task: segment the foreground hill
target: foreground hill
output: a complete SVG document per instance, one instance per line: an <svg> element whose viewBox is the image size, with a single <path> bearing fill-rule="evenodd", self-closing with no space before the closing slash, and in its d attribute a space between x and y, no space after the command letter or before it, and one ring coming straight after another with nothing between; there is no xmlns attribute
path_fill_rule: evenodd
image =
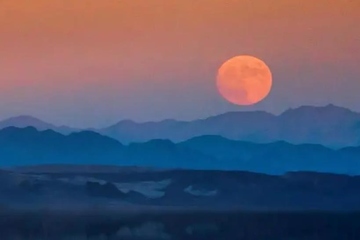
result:
<svg viewBox="0 0 360 240"><path fill-rule="evenodd" d="M179 143L174 143L168 140L152 140L147 142L124 145L113 139L91 131L87 131L63 135L51 130L39 131L32 127L18 128L10 127L0 131L0 166L7 167L28 165L51 164L106 165L151 167L169 169L179 168L186 169L213 170L241 170L274 174L282 174L289 171L312 171L347 174L353 175L360 174L360 147L349 147L336 150L325 147L321 145L309 144L296 145L284 142L277 142L262 144L231 140L216 136L201 136Z"/></svg>
<svg viewBox="0 0 360 240"><path fill-rule="evenodd" d="M163 170L152 169L148 171L143 169L115 168L118 172L97 172L95 166L91 172L87 166L73 168L69 165L65 171L61 166L47 166L49 170L45 167L39 166L37 167L27 167L0 172L0 204L4 206L30 207L34 208L45 207L59 207L63 209L75 207L79 210L95 206L105 209L146 209L150 207L160 207L166 209L204 209L281 210L360 210L360 195L358 190L360 186L360 177L354 176L314 173L316 172L292 172L277 176L238 171ZM58 167L60 171L53 171Z"/></svg>

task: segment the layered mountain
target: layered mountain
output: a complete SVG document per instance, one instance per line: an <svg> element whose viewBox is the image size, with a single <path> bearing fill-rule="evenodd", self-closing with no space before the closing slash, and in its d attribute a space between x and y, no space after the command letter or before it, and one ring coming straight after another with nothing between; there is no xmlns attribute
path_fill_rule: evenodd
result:
<svg viewBox="0 0 360 240"><path fill-rule="evenodd" d="M74 163L76 164L109 163L115 164L119 162L119 158L123 145L114 139L102 136L98 133L87 131L80 132L67 135L63 135L52 130L39 131L32 127L20 128L11 127L0 130L0 166L23 165L27 165L53 163Z"/></svg>
<svg viewBox="0 0 360 240"><path fill-rule="evenodd" d="M215 170L242 170L272 174L282 174L289 171L313 171L348 174L352 175L360 174L360 147L348 147L336 150L315 144L304 144L296 145L281 141L270 143L256 143L232 140L213 135L197 137L180 143L175 143L168 140L152 140L147 142L124 145L116 140L90 131L86 131L64 135L51 130L39 131L32 127L22 128L9 127L0 131L0 166L8 167L15 166L47 164L107 165L151 167L169 169L179 168L184 169Z"/></svg>
<svg viewBox="0 0 360 240"><path fill-rule="evenodd" d="M356 152L357 147L335 150L320 145L312 144L304 144L296 145L281 141L264 144L231 140L218 136L200 136L178 144L181 146L192 149L217 159L229 168L240 169L258 172L273 173L275 174L290 171L302 170L345 173L352 174L357 173L357 166L360 162L355 156L360 152ZM349 155L350 149L354 150L354 155Z"/></svg>
<svg viewBox="0 0 360 240"><path fill-rule="evenodd" d="M145 143L137 144L136 143L125 146L116 140L90 131L79 132L68 135L63 135L51 130L39 131L32 127L22 128L9 127L0 131L0 166L8 166L31 165L60 163L61 164L91 164L134 166L150 166L171 168L175 167L190 168L201 168L211 162L213 158L190 149L184 148L173 143L167 140L153 140Z"/></svg>
<svg viewBox="0 0 360 240"><path fill-rule="evenodd" d="M67 134L78 131L77 129L65 126L56 126L31 116L24 115L22 116L14 117L10 118L0 121L0 129L2 129L10 127L15 127L20 128L33 127L40 131L45 130L52 130L56 131L60 133Z"/></svg>
<svg viewBox="0 0 360 240"><path fill-rule="evenodd" d="M322 107L304 106L294 109L290 109L277 116L269 113L260 111L248 112L230 112L208 118L191 121L185 121L167 120L156 122L149 122L139 123L129 120L121 121L114 125L101 129L91 129L101 134L108 136L118 140L123 143L140 142L144 142L156 139L166 139L176 142L184 141L194 137L205 135L218 135L229 139L256 142L257 143L267 143L277 141L284 141L296 144L310 143L313 144L321 144L333 148L337 148L360 145L360 114L344 108L332 105L328 105ZM12 126L22 128L30 126L40 130L53 130L60 133L67 134L80 130L64 126L59 127L29 116L21 116L12 118L0 122L0 129Z"/></svg>
<svg viewBox="0 0 360 240"><path fill-rule="evenodd" d="M270 141L273 139L257 139L260 137L254 133L260 133L268 131L275 123L275 116L268 113L258 111L260 112L231 112L205 119L186 122L182 121L169 120L157 122L152 122L138 123L128 120L122 121L110 127L98 130L102 134L115 138L124 143L131 142L141 142L148 141L152 139L168 139L175 142L186 140L196 136L207 135L218 135L233 139L243 139L249 141Z"/></svg>
<svg viewBox="0 0 360 240"><path fill-rule="evenodd" d="M167 139L177 142L186 140L197 136L208 135L219 135L230 139L266 143L276 141L285 141L296 144L305 143L320 144L332 147L337 147L354 146L360 144L360 114L341 107L330 105L322 107L305 106L294 109L290 109L277 116L264 112L259 111L251 112L231 112L199 120L186 122L170 120L158 122L137 123L129 120L120 122L110 127L99 130L100 133L114 138L123 142L146 141L153 139Z"/></svg>

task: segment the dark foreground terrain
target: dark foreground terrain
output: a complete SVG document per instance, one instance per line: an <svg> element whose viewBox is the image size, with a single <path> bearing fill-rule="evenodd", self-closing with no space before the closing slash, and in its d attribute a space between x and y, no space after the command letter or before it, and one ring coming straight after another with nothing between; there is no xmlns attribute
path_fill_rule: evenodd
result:
<svg viewBox="0 0 360 240"><path fill-rule="evenodd" d="M108 166L88 166L54 165L52 166L38 166L18 168L0 172L0 206L15 209L91 209L95 208L120 210L134 210L154 208L167 210L171 209L234 210L307 211L311 210L334 211L360 211L360 176L352 176L310 172L293 172L282 175L270 175L238 171L169 170L161 170L141 168L123 168Z"/></svg>
<svg viewBox="0 0 360 240"><path fill-rule="evenodd" d="M240 239L251 240L360 240L360 213L309 212L191 212L148 213L127 215L111 212L68 212L64 211L58 212L16 212L2 211L0 215L0 231L2 240L48 240L83 240L87 239L98 240L108 239L115 240L160 240L164 239L185 240L235 240Z"/></svg>
<svg viewBox="0 0 360 240"><path fill-rule="evenodd" d="M165 170L141 168L129 168L106 166L44 165L0 170L0 240L170 240L238 240L360 240L360 177L312 172L293 172L282 175L273 175L236 171Z"/></svg>

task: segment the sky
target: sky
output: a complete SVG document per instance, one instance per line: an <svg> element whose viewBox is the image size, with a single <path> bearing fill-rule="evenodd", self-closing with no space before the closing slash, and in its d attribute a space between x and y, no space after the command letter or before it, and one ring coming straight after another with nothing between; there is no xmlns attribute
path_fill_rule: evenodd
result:
<svg viewBox="0 0 360 240"><path fill-rule="evenodd" d="M206 117L229 111L244 111L263 110L277 114L289 108L304 105L325 105L330 103L360 111L360 27L360 0L212 0L103 0L0 0L0 119L20 115L31 115L56 124L77 127L103 127L124 119L132 119L139 122L169 119L189 120ZM232 57L243 54L256 56L267 63L273 73L273 85L270 95L263 101L253 106L236 106L223 99L216 89L216 73L222 63Z"/></svg>

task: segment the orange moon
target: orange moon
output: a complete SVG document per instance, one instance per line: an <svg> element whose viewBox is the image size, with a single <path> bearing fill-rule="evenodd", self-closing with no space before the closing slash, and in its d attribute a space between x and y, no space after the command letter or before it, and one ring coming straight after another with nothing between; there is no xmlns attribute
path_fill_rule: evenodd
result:
<svg viewBox="0 0 360 240"><path fill-rule="evenodd" d="M270 70L266 63L259 59L252 56L243 55L231 58L221 65L218 71L217 78L217 88L221 95L228 101L237 105L253 105L263 100L270 92L272 85L272 75Z"/></svg>

